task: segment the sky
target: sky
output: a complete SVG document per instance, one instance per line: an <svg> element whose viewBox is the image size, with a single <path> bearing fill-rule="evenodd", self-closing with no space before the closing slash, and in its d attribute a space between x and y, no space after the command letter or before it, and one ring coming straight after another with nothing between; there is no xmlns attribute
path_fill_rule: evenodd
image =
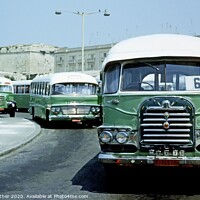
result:
<svg viewBox="0 0 200 200"><path fill-rule="evenodd" d="M84 13L84 45L88 46L108 44L116 43L127 38L160 33L167 33L191 35L200 35L200 0L0 0L0 47L4 46L17 45L44 44L60 47L69 47L67 48L81 47L82 43L82 16L74 13ZM103 12L106 9L110 16L104 16ZM55 15L55 11L62 11L62 15ZM99 9L103 11L98 14Z"/></svg>

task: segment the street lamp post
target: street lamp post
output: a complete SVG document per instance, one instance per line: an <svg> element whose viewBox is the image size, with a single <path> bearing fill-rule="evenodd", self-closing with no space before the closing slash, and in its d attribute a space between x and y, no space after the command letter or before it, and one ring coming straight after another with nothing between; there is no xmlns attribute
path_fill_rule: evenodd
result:
<svg viewBox="0 0 200 200"><path fill-rule="evenodd" d="M64 12L67 12L75 14L81 16L82 20L82 46L81 44L82 48L82 54L81 52L82 56L81 55L82 59L82 63L81 61L82 65L82 69L81 67L82 72L84 72L84 63L85 61L84 56L85 58L84 53L84 19L86 15L90 15L100 13L102 13L102 11L100 10L97 12L88 13L82 12L78 12L80 11L75 12L64 10L62 11L56 11L55 14L57 15L61 15L63 11ZM106 10L103 12L104 14L104 16L110 16L110 15Z"/></svg>

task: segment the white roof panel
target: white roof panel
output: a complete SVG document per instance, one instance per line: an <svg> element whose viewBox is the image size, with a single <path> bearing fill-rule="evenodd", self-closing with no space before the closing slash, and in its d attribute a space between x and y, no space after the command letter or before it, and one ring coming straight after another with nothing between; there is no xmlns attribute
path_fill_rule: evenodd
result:
<svg viewBox="0 0 200 200"><path fill-rule="evenodd" d="M50 84L61 83L89 83L98 84L95 78L90 75L86 74L87 73L75 72L61 72L59 73L55 73L48 75L41 75L35 78L34 78L32 82L50 82Z"/></svg>
<svg viewBox="0 0 200 200"><path fill-rule="evenodd" d="M112 47L108 53L108 54L104 61L103 66L110 62L120 60L124 60L141 58L171 56L178 57L176 56L187 57L200 57L200 38L198 37L186 35L170 34L152 34L154 35L141 36L124 40L118 43Z"/></svg>

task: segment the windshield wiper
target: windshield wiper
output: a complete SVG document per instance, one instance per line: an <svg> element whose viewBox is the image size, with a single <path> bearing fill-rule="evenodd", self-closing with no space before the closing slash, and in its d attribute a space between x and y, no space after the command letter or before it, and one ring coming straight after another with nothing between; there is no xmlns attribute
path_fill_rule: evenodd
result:
<svg viewBox="0 0 200 200"><path fill-rule="evenodd" d="M158 71L159 71L159 68L149 63L143 62L139 62L142 63Z"/></svg>

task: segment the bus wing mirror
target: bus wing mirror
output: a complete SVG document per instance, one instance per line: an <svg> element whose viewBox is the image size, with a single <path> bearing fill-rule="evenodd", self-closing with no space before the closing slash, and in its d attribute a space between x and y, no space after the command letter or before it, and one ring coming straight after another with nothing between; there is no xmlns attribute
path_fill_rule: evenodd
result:
<svg viewBox="0 0 200 200"><path fill-rule="evenodd" d="M102 82L102 71L100 71L100 79Z"/></svg>

